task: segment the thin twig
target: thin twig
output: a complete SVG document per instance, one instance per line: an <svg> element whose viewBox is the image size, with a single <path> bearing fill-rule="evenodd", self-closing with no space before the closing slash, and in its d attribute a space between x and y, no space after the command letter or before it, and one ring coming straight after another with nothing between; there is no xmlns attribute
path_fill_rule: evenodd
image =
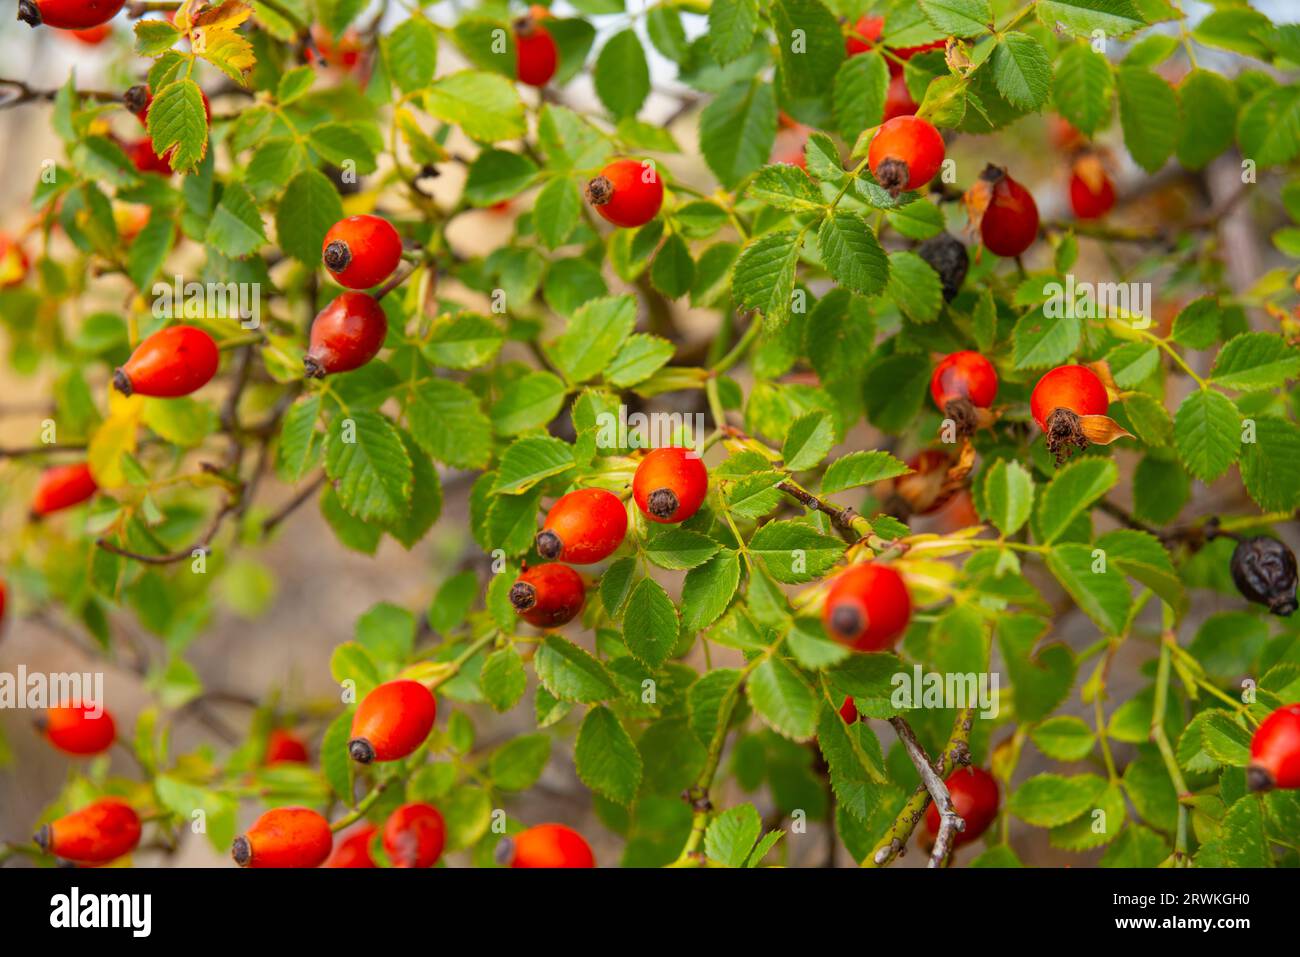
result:
<svg viewBox="0 0 1300 957"><path fill-rule="evenodd" d="M938 810L940 817L940 825L928 866L934 868L944 866L950 853L955 832L965 831L965 822L957 812L944 782L917 739L910 725L900 715L889 719L913 764L920 775L924 786Z"/></svg>

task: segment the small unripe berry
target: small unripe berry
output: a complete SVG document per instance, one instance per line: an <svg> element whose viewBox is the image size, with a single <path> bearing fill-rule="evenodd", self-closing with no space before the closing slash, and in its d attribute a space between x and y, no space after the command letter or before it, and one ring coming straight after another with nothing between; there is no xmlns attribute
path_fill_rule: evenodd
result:
<svg viewBox="0 0 1300 957"><path fill-rule="evenodd" d="M586 197L604 219L618 227L633 228L642 226L654 219L661 207L663 199L663 184L652 162L629 159L618 159L607 164L598 175L586 184Z"/></svg>
<svg viewBox="0 0 1300 957"><path fill-rule="evenodd" d="M105 796L44 826L34 837L35 843L45 852L62 859L82 864L102 864L127 854L137 846L141 835L141 822L135 811L125 801Z"/></svg>
<svg viewBox="0 0 1300 957"><path fill-rule="evenodd" d="M512 587L509 596L512 604L519 615L537 628L556 628L568 623L581 612L585 598L585 587L580 575L566 564L549 563L535 566L523 571Z"/></svg>
<svg viewBox="0 0 1300 957"><path fill-rule="evenodd" d="M5 234L0 233L0 288L10 288L21 284L25 279L30 267L30 262L21 244Z"/></svg>
<svg viewBox="0 0 1300 957"><path fill-rule="evenodd" d="M558 50L552 35L539 21L544 18L533 10L546 14L545 8L534 7L530 14L514 21L514 36L516 49L517 77L520 82L536 87L543 87L551 80L556 71L558 63Z"/></svg>
<svg viewBox="0 0 1300 957"><path fill-rule="evenodd" d="M194 326L178 325L162 329L146 338L134 351L126 364L116 370L113 381L115 389L128 396L135 394L154 397L171 398L189 395L209 382L216 373L219 363L219 352L215 342L207 332Z"/></svg>
<svg viewBox="0 0 1300 957"><path fill-rule="evenodd" d="M116 737L115 724L111 714L99 706L93 708L78 701L70 705L49 708L39 726L46 739L56 748L71 755L84 756L99 754L109 749Z"/></svg>
<svg viewBox="0 0 1300 957"><path fill-rule="evenodd" d="M967 201L982 212L978 214L981 239L985 247L998 256L1017 257L1033 244L1038 234L1039 216L1036 204L1030 192L1007 174L1005 169L989 165L981 175L980 183L970 191L976 195Z"/></svg>
<svg viewBox="0 0 1300 957"><path fill-rule="evenodd" d="M98 488L86 462L49 468L41 476L34 495L31 510L33 516L44 516L77 505L93 497Z"/></svg>
<svg viewBox="0 0 1300 957"><path fill-rule="evenodd" d="M708 473L700 457L693 452L677 447L665 447L652 450L639 463L633 478L633 494L635 502L645 516L652 521L664 524L680 523L692 517L698 510L706 497L708 486Z"/></svg>
<svg viewBox="0 0 1300 957"><path fill-rule="evenodd" d="M1230 569L1234 582L1240 593L1250 601L1266 606L1274 614L1285 617L1297 610L1297 565L1295 556L1289 547L1277 539L1265 536L1241 539L1236 547L1230 563Z"/></svg>
<svg viewBox="0 0 1300 957"><path fill-rule="evenodd" d="M878 129L871 142L868 153L869 166L878 183L896 197L903 190L913 190L925 185L938 173L945 156L943 139L934 126L927 121L913 116L898 116L886 122Z"/></svg>
<svg viewBox="0 0 1300 957"><path fill-rule="evenodd" d="M990 361L978 352L966 350L949 354L937 364L931 379L930 386L931 395L938 409L948 415L953 415L949 410L952 405L963 400L976 408L989 408L995 399L998 387L997 373Z"/></svg>
<svg viewBox="0 0 1300 957"><path fill-rule="evenodd" d="M996 780L986 771L977 767L958 768L945 781L956 812L964 821L964 829L955 833L952 842L953 849L971 843L984 833L997 816L999 796ZM932 839L939 835L940 817L937 807L931 802L926 814L926 827Z"/></svg>
<svg viewBox="0 0 1300 957"><path fill-rule="evenodd" d="M266 751L263 763L268 766L285 763L308 763L309 755L305 744L293 733L284 729L277 728L271 731L268 738Z"/></svg>
<svg viewBox="0 0 1300 957"><path fill-rule="evenodd" d="M439 811L429 804L416 802L403 805L392 812L384 826L383 837L383 847L394 867L405 868L425 868L433 866L439 860L445 845L446 829L443 817Z"/></svg>
<svg viewBox="0 0 1300 957"><path fill-rule="evenodd" d="M309 378L321 378L328 374L347 372L365 365L380 351L386 338L388 327L387 318L379 302L366 293L344 292L318 313L312 324L309 349L304 359L305 374Z"/></svg>
<svg viewBox="0 0 1300 957"><path fill-rule="evenodd" d="M368 822L363 822L345 836L339 837L330 856L322 866L326 868L374 868L378 866L371 855L370 848L371 840L378 830L376 826Z"/></svg>
<svg viewBox="0 0 1300 957"><path fill-rule="evenodd" d="M1285 706L1275 711L1262 722L1253 735L1250 748L1251 762L1247 772L1247 782L1252 791L1261 791L1273 788L1292 789L1300 788L1300 703Z"/></svg>
<svg viewBox="0 0 1300 957"><path fill-rule="evenodd" d="M263 868L314 868L320 866L331 854L333 836L328 821L316 811L303 807L280 807L267 811L243 834L235 839L232 846L232 857L240 867Z"/></svg>
<svg viewBox="0 0 1300 957"><path fill-rule="evenodd" d="M627 513L623 502L611 492L598 488L583 488L564 494L551 508L536 539L537 552L544 558L582 565L598 562L612 554L623 541L627 528Z"/></svg>
<svg viewBox="0 0 1300 957"><path fill-rule="evenodd" d="M842 644L860 652L878 652L892 647L905 630L910 620L911 608L910 596L901 575L888 565L872 561L851 566L834 580L827 595L823 611L823 623L829 635Z"/></svg>
<svg viewBox="0 0 1300 957"><path fill-rule="evenodd" d="M582 836L572 829L561 824L542 824L501 840L497 849L497 862L515 868L591 868L596 865L590 847Z"/></svg>
<svg viewBox="0 0 1300 957"><path fill-rule="evenodd" d="M352 758L363 764L400 760L415 751L426 739L434 724L436 713L436 701L433 694L423 685L413 680L399 679L379 685L363 699L354 716L348 748Z"/></svg>
<svg viewBox="0 0 1300 957"><path fill-rule="evenodd" d="M367 289L378 284L391 275L401 261L402 241L395 228L385 219L372 215L354 215L339 221L328 230L323 240L322 253L323 262L335 280L348 289Z"/></svg>
<svg viewBox="0 0 1300 957"><path fill-rule="evenodd" d="M124 7L125 0L18 0L18 18L33 27L41 25L62 29L77 30L92 28L108 22Z"/></svg>

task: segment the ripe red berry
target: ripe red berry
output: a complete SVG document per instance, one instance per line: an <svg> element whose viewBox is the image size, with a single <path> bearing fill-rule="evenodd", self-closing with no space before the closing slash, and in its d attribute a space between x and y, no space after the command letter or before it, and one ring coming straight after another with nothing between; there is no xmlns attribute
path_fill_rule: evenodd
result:
<svg viewBox="0 0 1300 957"><path fill-rule="evenodd" d="M209 382L216 373L219 363L219 352L215 342L207 332L194 326L178 325L165 328L147 337L134 351L126 364L116 370L113 381L115 388L127 396L134 394L156 397L171 398L189 395Z"/></svg>
<svg viewBox="0 0 1300 957"><path fill-rule="evenodd" d="M388 330L387 317L378 301L368 294L359 292L344 292L317 314L311 328L309 349L304 359L305 375L310 378L321 378L328 374L351 371L368 363L382 349Z"/></svg>
<svg viewBox="0 0 1300 957"><path fill-rule="evenodd" d="M999 804L999 795L996 781L991 774L978 767L966 767L955 770L945 782L951 796L956 813L964 820L965 829L955 833L952 843L954 848L969 844L982 835L996 818ZM932 803L926 812L926 826L932 838L937 837L940 824L940 817L937 807Z"/></svg>
<svg viewBox="0 0 1300 957"><path fill-rule="evenodd" d="M586 184L586 197L604 219L616 226L627 228L640 227L656 217L661 207L663 199L663 184L652 162L629 159L617 159L607 164L596 177Z"/></svg>
<svg viewBox="0 0 1300 957"><path fill-rule="evenodd" d="M561 824L544 824L530 828L503 840L498 847L498 861L513 868L591 868L595 866L594 857L590 847L582 836L572 829Z"/></svg>
<svg viewBox="0 0 1300 957"><path fill-rule="evenodd" d="M1029 191L1008 175L1004 169L989 164L981 175L980 182L970 191L975 194L974 205L979 211L979 228L983 245L999 257L1017 257L1030 247L1038 236L1039 216L1035 201Z"/></svg>
<svg viewBox="0 0 1300 957"><path fill-rule="evenodd" d="M331 854L333 835L328 821L316 811L303 807L279 807L266 812L242 835L236 837L232 845L232 857L240 867L263 868L314 868L320 866Z"/></svg>
<svg viewBox="0 0 1300 957"><path fill-rule="evenodd" d="M1267 717L1256 730L1251 741L1251 762L1247 772L1248 785L1252 791L1259 791L1273 788L1292 789L1300 788L1300 702L1279 708Z"/></svg>
<svg viewBox="0 0 1300 957"><path fill-rule="evenodd" d="M82 30L69 31L69 35L77 41L88 46L99 46L112 34L112 28L108 23Z"/></svg>
<svg viewBox="0 0 1300 957"><path fill-rule="evenodd" d="M556 72L558 61L558 50L555 42L549 31L539 22L546 13L545 9L534 6L528 15L514 21L514 35L517 58L517 77L520 82L536 87L543 87L550 81Z"/></svg>
<svg viewBox="0 0 1300 957"><path fill-rule="evenodd" d="M939 362L932 375L930 386L931 394L937 408L948 415L949 404L965 399L976 408L989 408L995 399L998 388L998 377L992 363L980 353L968 350L951 353Z"/></svg>
<svg viewBox="0 0 1300 957"><path fill-rule="evenodd" d="M872 562L866 562L849 567L834 580L827 595L823 611L823 624L832 638L857 651L868 652L882 651L891 648L907 627L911 612L910 596L901 575L889 565Z"/></svg>
<svg viewBox="0 0 1300 957"><path fill-rule="evenodd" d="M546 516L542 529L536 536L536 550L544 558L582 565L598 562L612 554L623 541L627 528L627 513L623 502L611 492L598 488L585 488L569 492L556 501Z"/></svg>
<svg viewBox="0 0 1300 957"><path fill-rule="evenodd" d="M845 48L846 56L853 56L870 50L882 35L884 24L884 18L879 16L864 15L857 21L852 30L845 40Z"/></svg>
<svg viewBox="0 0 1300 957"><path fill-rule="evenodd" d="M645 516L652 521L664 524L680 523L692 517L698 510L706 497L708 486L708 473L700 457L691 451L676 447L665 447L652 450L639 463L633 478L633 494L635 502Z"/></svg>
<svg viewBox="0 0 1300 957"><path fill-rule="evenodd" d="M581 612L585 598L585 586L579 574L568 566L560 563L547 563L524 570L511 588L510 600L517 613L528 622L538 628L556 628L568 623Z"/></svg>
<svg viewBox="0 0 1300 957"><path fill-rule="evenodd" d="M383 847L394 867L405 868L425 868L433 866L441 856L445 844L446 830L444 819L440 812L429 804L416 802L403 805L392 812L384 826L383 837Z"/></svg>
<svg viewBox="0 0 1300 957"><path fill-rule="evenodd" d="M360 62L362 50L362 43L359 32L354 28L347 28L338 40L322 25L318 23L312 25L310 32L312 45L304 51L305 62L312 63L320 60L326 65L339 69L345 72L351 72Z"/></svg>
<svg viewBox="0 0 1300 957"><path fill-rule="evenodd" d="M263 763L268 766L284 763L308 763L309 757L306 746L296 735L289 731L277 728L271 731L268 737L266 752Z"/></svg>
<svg viewBox="0 0 1300 957"><path fill-rule="evenodd" d="M388 278L398 266L402 253L402 241L396 229L385 219L372 215L354 215L339 221L328 230L323 240L322 253L323 262L337 283L350 289L368 289Z"/></svg>
<svg viewBox="0 0 1300 957"><path fill-rule="evenodd" d="M859 714L857 710L855 702L851 696L846 696L843 703L839 709L839 713L845 724L852 724L859 719Z"/></svg>
<svg viewBox="0 0 1300 957"><path fill-rule="evenodd" d="M436 701L433 694L423 685L413 680L399 679L379 685L363 699L354 716L348 750L352 758L363 764L400 760L415 751L428 737L436 718Z"/></svg>
<svg viewBox="0 0 1300 957"><path fill-rule="evenodd" d="M157 154L150 137L147 135L126 145L125 149L134 166L141 172L150 172L170 176L172 171L170 164L166 158Z"/></svg>
<svg viewBox="0 0 1300 957"><path fill-rule="evenodd" d="M913 190L925 185L938 173L945 156L943 139L935 127L927 121L913 116L899 116L885 122L877 131L871 142L868 153L868 162L872 173L880 185L896 196L903 190Z"/></svg>
<svg viewBox="0 0 1300 957"><path fill-rule="evenodd" d="M55 747L68 754L82 756L99 754L111 747L116 736L115 724L111 714L101 707L92 708L77 701L69 705L49 708L40 724L44 736Z"/></svg>
<svg viewBox="0 0 1300 957"><path fill-rule="evenodd" d="M50 468L43 473L36 488L31 508L32 515L43 516L80 504L93 496L98 488L86 462Z"/></svg>
<svg viewBox="0 0 1300 957"><path fill-rule="evenodd" d="M30 265L28 258L20 243L14 240L5 234L0 233L0 288L7 288L17 286L23 282L28 272Z"/></svg>
<svg viewBox="0 0 1300 957"><path fill-rule="evenodd" d="M1049 417L1059 409L1066 409L1078 416L1105 414L1110 403L1106 388L1096 373L1086 366L1078 365L1068 365L1055 368L1042 376L1031 394L1030 405L1032 417L1044 431L1049 431Z"/></svg>
<svg viewBox="0 0 1300 957"><path fill-rule="evenodd" d="M18 0L18 18L33 27L44 25L56 28L77 30L95 27L110 21L124 6L125 0Z"/></svg>
<svg viewBox="0 0 1300 957"><path fill-rule="evenodd" d="M1069 186L1070 203L1075 216L1080 219L1095 219L1104 216L1114 207L1116 200L1115 188L1110 178L1095 156L1085 156L1076 162L1072 171Z"/></svg>
<svg viewBox="0 0 1300 957"><path fill-rule="evenodd" d="M120 857L135 848L141 835L141 823L137 814L126 802L116 798L106 797L95 801L42 827L34 838L36 844L45 852L68 861L84 864L102 864Z"/></svg>
<svg viewBox="0 0 1300 957"><path fill-rule="evenodd" d="M891 77L887 92L884 108L883 120L887 121L900 116L911 116L915 114L919 105L914 101L908 88L903 73L900 71Z"/></svg>
<svg viewBox="0 0 1300 957"><path fill-rule="evenodd" d="M336 842L333 852L322 866L326 868L375 868L378 867L370 852L370 843L378 828L368 822L364 822Z"/></svg>

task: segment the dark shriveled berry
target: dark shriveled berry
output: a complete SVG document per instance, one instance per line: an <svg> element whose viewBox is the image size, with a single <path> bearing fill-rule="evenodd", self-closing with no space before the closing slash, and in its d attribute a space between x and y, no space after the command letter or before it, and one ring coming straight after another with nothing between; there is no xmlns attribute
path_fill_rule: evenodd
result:
<svg viewBox="0 0 1300 957"><path fill-rule="evenodd" d="M1265 536L1260 536L1241 540L1234 551L1230 566L1232 577L1240 593L1250 601L1267 606L1272 613L1286 617L1297 610L1297 563L1293 552L1281 541Z"/></svg>
<svg viewBox="0 0 1300 957"><path fill-rule="evenodd" d="M959 292L968 270L969 258L965 245L951 234L944 232L923 242L917 249L917 254L934 269L941 279L944 300L951 302Z"/></svg>

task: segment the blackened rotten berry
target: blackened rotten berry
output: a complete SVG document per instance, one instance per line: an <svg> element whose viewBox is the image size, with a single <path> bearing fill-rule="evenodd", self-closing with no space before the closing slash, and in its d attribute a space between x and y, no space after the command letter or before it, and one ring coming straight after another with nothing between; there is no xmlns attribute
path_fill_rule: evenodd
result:
<svg viewBox="0 0 1300 957"><path fill-rule="evenodd" d="M1279 540L1264 536L1241 539L1234 552L1230 566L1233 579L1240 593L1249 600L1267 606L1271 612L1280 616L1288 616L1297 610L1297 564L1293 551Z"/></svg>
<svg viewBox="0 0 1300 957"><path fill-rule="evenodd" d="M969 258L965 245L946 231L922 243L917 250L917 254L934 269L941 279L944 300L950 302L959 292L969 267Z"/></svg>

